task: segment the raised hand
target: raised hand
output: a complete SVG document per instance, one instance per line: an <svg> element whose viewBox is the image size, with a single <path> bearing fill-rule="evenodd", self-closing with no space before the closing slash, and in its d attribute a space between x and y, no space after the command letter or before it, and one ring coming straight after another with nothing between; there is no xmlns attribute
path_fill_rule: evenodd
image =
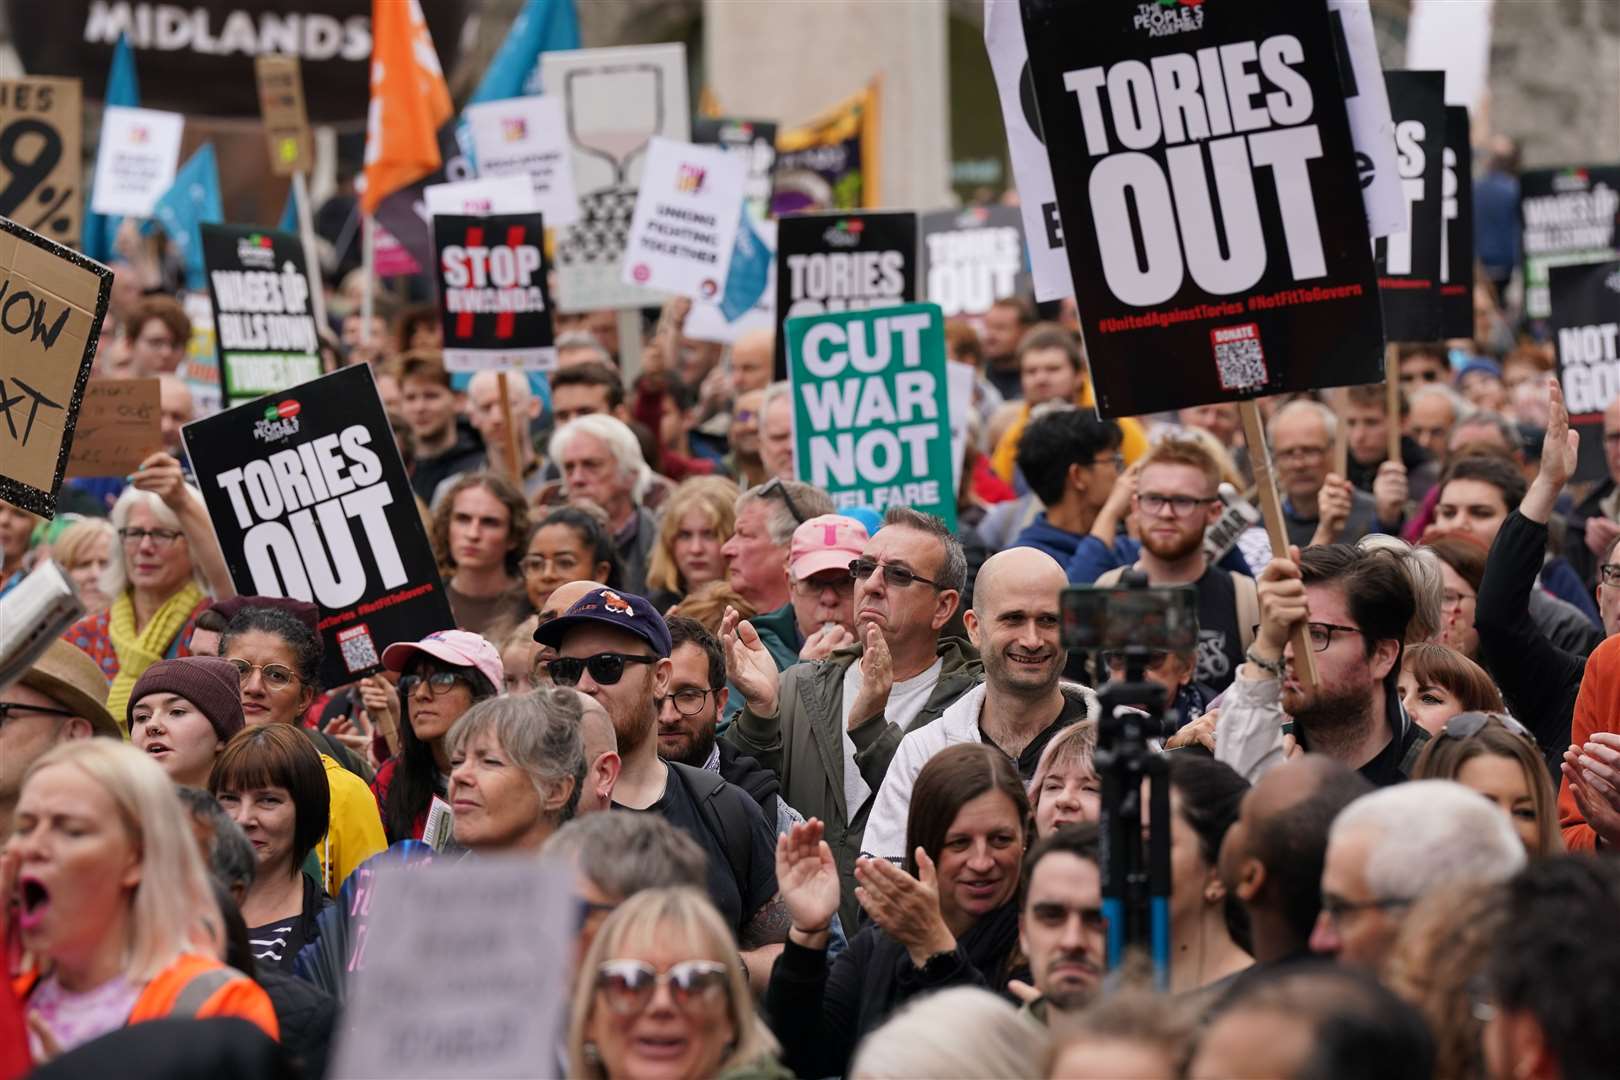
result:
<svg viewBox="0 0 1620 1080"><path fill-rule="evenodd" d="M166 452L158 451L143 461L131 478L131 484L138 489L156 494L171 509L181 511L189 505L190 494L185 485L183 471L178 460Z"/></svg>
<svg viewBox="0 0 1620 1080"><path fill-rule="evenodd" d="M798 655L800 660L805 661L824 659L838 649L854 644L856 639L850 631L840 624L830 623L823 626L807 637Z"/></svg>
<svg viewBox="0 0 1620 1080"><path fill-rule="evenodd" d="M824 947L829 924L839 908L841 893L838 870L829 846L824 839L824 825L819 819L812 818L778 837L776 851L776 874L779 893L792 921L792 933L797 934L799 943L813 948Z"/></svg>
<svg viewBox="0 0 1620 1080"><path fill-rule="evenodd" d="M728 607L723 615L719 635L725 654L728 677L742 695L749 708L759 717L775 716L778 708L780 677L774 660L751 623L744 620L734 608Z"/></svg>
<svg viewBox="0 0 1620 1080"><path fill-rule="evenodd" d="M1409 498L1408 476L1405 465L1398 461L1385 461L1378 468L1372 491L1376 506L1376 513L1380 523L1391 526L1399 525L1404 518Z"/></svg>
<svg viewBox="0 0 1620 1080"><path fill-rule="evenodd" d="M1318 495L1318 526L1311 545L1336 543L1344 528L1353 507L1352 486L1348 480L1329 472Z"/></svg>
<svg viewBox="0 0 1620 1080"><path fill-rule="evenodd" d="M1597 732L1584 744L1572 747L1566 752L1562 769L1578 808L1588 824L1607 846L1620 845L1620 733Z"/></svg>
<svg viewBox="0 0 1620 1080"><path fill-rule="evenodd" d="M847 725L851 731L882 713L886 707L894 679L892 655L879 629L874 625L868 625L865 632L865 647L860 661L862 678L862 684L850 710Z"/></svg>
<svg viewBox="0 0 1620 1080"><path fill-rule="evenodd" d="M1269 658L1280 657L1294 627L1308 617L1306 594L1299 567L1292 558L1274 558L1262 571L1257 583L1260 617L1260 626L1255 643L1256 653ZM1297 558L1297 549L1290 550Z"/></svg>
<svg viewBox="0 0 1620 1080"><path fill-rule="evenodd" d="M920 967L932 956L956 948L956 940L945 923L940 910L935 865L920 846L916 852L919 875L915 878L885 859L864 857L856 862L855 873L857 881L856 898L878 926L906 947L914 965Z"/></svg>

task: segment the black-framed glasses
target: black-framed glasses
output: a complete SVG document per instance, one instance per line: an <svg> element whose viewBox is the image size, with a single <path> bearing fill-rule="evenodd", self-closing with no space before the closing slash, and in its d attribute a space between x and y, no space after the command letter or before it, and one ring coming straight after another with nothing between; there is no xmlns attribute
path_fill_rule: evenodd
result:
<svg viewBox="0 0 1620 1080"><path fill-rule="evenodd" d="M1411 906L1414 901L1406 898L1384 898L1365 901L1349 901L1332 894L1324 893L1322 897L1321 910L1337 923L1346 917L1368 910L1385 910L1402 908Z"/></svg>
<svg viewBox="0 0 1620 1080"><path fill-rule="evenodd" d="M1606 563L1598 566L1598 576L1603 585L1620 586L1620 564Z"/></svg>
<svg viewBox="0 0 1620 1080"><path fill-rule="evenodd" d="M1141 510L1150 515L1159 515L1169 506L1175 517L1185 517L1196 509L1217 501L1215 498L1200 498L1183 495L1166 495L1155 493L1138 493L1136 497Z"/></svg>
<svg viewBox="0 0 1620 1080"><path fill-rule="evenodd" d="M459 681L471 687L470 681L465 674L449 671L433 671L426 674L414 673L403 676L399 681L400 692L407 698L413 694L417 686L425 682L430 696L437 697L449 692Z"/></svg>
<svg viewBox="0 0 1620 1080"><path fill-rule="evenodd" d="M677 963L661 974L648 963L632 960L611 960L599 965L595 982L596 989L612 1012L625 1017L637 1015L645 1010L659 985L667 988L675 1005L684 1012L700 1012L709 1010L727 995L729 976L725 965L715 961L695 960Z"/></svg>
<svg viewBox="0 0 1620 1080"><path fill-rule="evenodd" d="M720 688L703 689L696 687L686 687L655 701L660 712L665 703L672 701L677 712L684 716L694 716L701 712L709 696Z"/></svg>
<svg viewBox="0 0 1620 1080"><path fill-rule="evenodd" d="M872 559L858 558L851 561L849 568L853 580L867 580L877 569L882 568L885 583L892 588L905 588L916 582L924 583L936 589L944 588L938 582L921 576L905 567L892 564L881 564Z"/></svg>
<svg viewBox="0 0 1620 1080"><path fill-rule="evenodd" d="M299 679L298 674L286 666L279 664L256 665L240 658L227 658L228 662L238 671L239 679L245 683L251 676L254 671L259 671L266 687L273 691L282 691Z"/></svg>
<svg viewBox="0 0 1620 1080"><path fill-rule="evenodd" d="M1459 714L1448 719L1441 729L1440 736L1462 740L1477 735L1494 719L1506 730L1535 744L1535 739L1532 733L1513 717L1504 713L1491 713L1472 711Z"/></svg>
<svg viewBox="0 0 1620 1080"><path fill-rule="evenodd" d="M143 541L150 538L156 548L163 549L171 546L184 535L181 531L168 529L123 528L116 531L125 547L139 548Z"/></svg>
<svg viewBox="0 0 1620 1080"><path fill-rule="evenodd" d="M572 687L577 685L583 673L588 671L596 684L603 686L616 685L623 677L626 663L655 664L659 658L647 655L602 652L585 658L567 657L556 657L543 662L544 666L552 681L559 686Z"/></svg>
<svg viewBox="0 0 1620 1080"><path fill-rule="evenodd" d="M24 703L12 702L0 702L0 726L8 722L14 713L29 713L68 718L76 717L80 714L74 711L38 706Z"/></svg>
<svg viewBox="0 0 1620 1080"><path fill-rule="evenodd" d="M1310 622L1306 625L1312 651L1316 653L1322 653L1331 645L1334 635L1340 633L1363 634L1361 628L1335 624L1316 622ZM1251 636L1258 636L1260 626L1254 623L1251 627Z"/></svg>
<svg viewBox="0 0 1620 1080"><path fill-rule="evenodd" d="M808 519L800 510L784 482L778 477L774 477L758 488L757 495L762 498L779 494L797 524L802 524Z"/></svg>

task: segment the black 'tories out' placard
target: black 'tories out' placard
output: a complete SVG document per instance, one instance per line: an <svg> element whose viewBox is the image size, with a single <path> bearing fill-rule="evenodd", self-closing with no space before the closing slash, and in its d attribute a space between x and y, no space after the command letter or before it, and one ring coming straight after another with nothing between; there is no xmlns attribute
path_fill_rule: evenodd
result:
<svg viewBox="0 0 1620 1080"><path fill-rule="evenodd" d="M1446 133L1441 196L1443 237L1440 282L1443 338L1472 338L1474 334L1474 223L1470 113L1466 106L1446 106Z"/></svg>
<svg viewBox="0 0 1620 1080"><path fill-rule="evenodd" d="M1104 416L1134 415L1210 402L1381 379L1383 338L1368 230L1325 0L1283 0L1167 5L1129 0L1021 0L1035 98L1049 158L1099 409Z"/></svg>
<svg viewBox="0 0 1620 1080"><path fill-rule="evenodd" d="M1386 83L1395 130L1398 172L1407 199L1409 230L1376 240L1376 252L1386 331L1390 341L1431 341L1443 336L1440 284L1442 228L1443 157L1446 145L1443 71L1386 71Z"/></svg>
<svg viewBox="0 0 1620 1080"><path fill-rule="evenodd" d="M380 670L380 653L390 643L415 640L455 625L435 560L368 364L359 364L186 425L181 431L234 585L240 594L298 598L318 605L324 646L322 684L332 688Z"/></svg>

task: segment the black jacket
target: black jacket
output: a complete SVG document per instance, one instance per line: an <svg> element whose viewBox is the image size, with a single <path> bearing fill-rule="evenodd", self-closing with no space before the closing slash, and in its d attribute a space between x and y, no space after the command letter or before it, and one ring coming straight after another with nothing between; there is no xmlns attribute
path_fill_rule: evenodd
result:
<svg viewBox="0 0 1620 1080"><path fill-rule="evenodd" d="M1565 535L1564 552L1566 558L1588 588L1593 588L1596 583L1596 568L1599 560L1586 545L1585 527L1588 519L1595 516L1603 517L1602 502L1612 494L1616 485L1612 478L1605 477L1566 517L1567 526Z"/></svg>
<svg viewBox="0 0 1620 1080"><path fill-rule="evenodd" d="M1515 510L1503 521L1491 548L1476 601L1475 626L1480 642L1481 660L1501 690L1511 713L1533 733L1556 781L1563 754L1568 747L1574 706L1585 667L1584 656L1560 648L1548 640L1529 615L1529 602L1547 547L1547 526L1531 521Z"/></svg>
<svg viewBox="0 0 1620 1080"><path fill-rule="evenodd" d="M338 1013L337 1004L332 996L308 981L282 972L267 964L258 964L255 979L270 998L280 1030L280 1043L308 1080L319 1080L324 1077Z"/></svg>
<svg viewBox="0 0 1620 1080"><path fill-rule="evenodd" d="M859 931L829 970L825 951L808 949L789 941L774 966L765 1001L772 1028L783 1047L782 1060L798 1077L844 1076L858 1042L912 998L951 986L976 986L1004 994L1008 978L1026 974L1009 970L1018 946L1018 914L1016 902L1011 901L984 916L959 940L956 952L931 959L923 969L915 967L905 947L873 924Z"/></svg>
<svg viewBox="0 0 1620 1080"><path fill-rule="evenodd" d="M776 774L725 740L718 740L719 772L722 778L745 792L757 802L773 832L778 830L779 817L780 783Z"/></svg>
<svg viewBox="0 0 1620 1080"><path fill-rule="evenodd" d="M29 1074L38 1080L185 1080L213 1080L227 1076L235 1080L296 1080L299 1076L284 1045L279 1045L251 1022L233 1016L202 1019L159 1019L125 1026L68 1051Z"/></svg>
<svg viewBox="0 0 1620 1080"><path fill-rule="evenodd" d="M465 418L456 418L456 441L446 452L429 458L418 458L410 479L412 489L425 502L430 501L437 487L443 480L456 473L476 469L485 452L481 439Z"/></svg>

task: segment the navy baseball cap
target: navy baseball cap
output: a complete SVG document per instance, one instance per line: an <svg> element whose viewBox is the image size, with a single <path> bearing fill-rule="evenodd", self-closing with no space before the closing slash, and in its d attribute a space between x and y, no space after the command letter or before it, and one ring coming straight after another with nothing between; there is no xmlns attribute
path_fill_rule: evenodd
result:
<svg viewBox="0 0 1620 1080"><path fill-rule="evenodd" d="M645 641L657 657L667 658L672 652L671 637L666 623L650 602L641 596L604 587L591 591L568 608L564 614L542 625L535 631L534 641L560 650L564 638L571 629L586 624L604 625L626 631Z"/></svg>

